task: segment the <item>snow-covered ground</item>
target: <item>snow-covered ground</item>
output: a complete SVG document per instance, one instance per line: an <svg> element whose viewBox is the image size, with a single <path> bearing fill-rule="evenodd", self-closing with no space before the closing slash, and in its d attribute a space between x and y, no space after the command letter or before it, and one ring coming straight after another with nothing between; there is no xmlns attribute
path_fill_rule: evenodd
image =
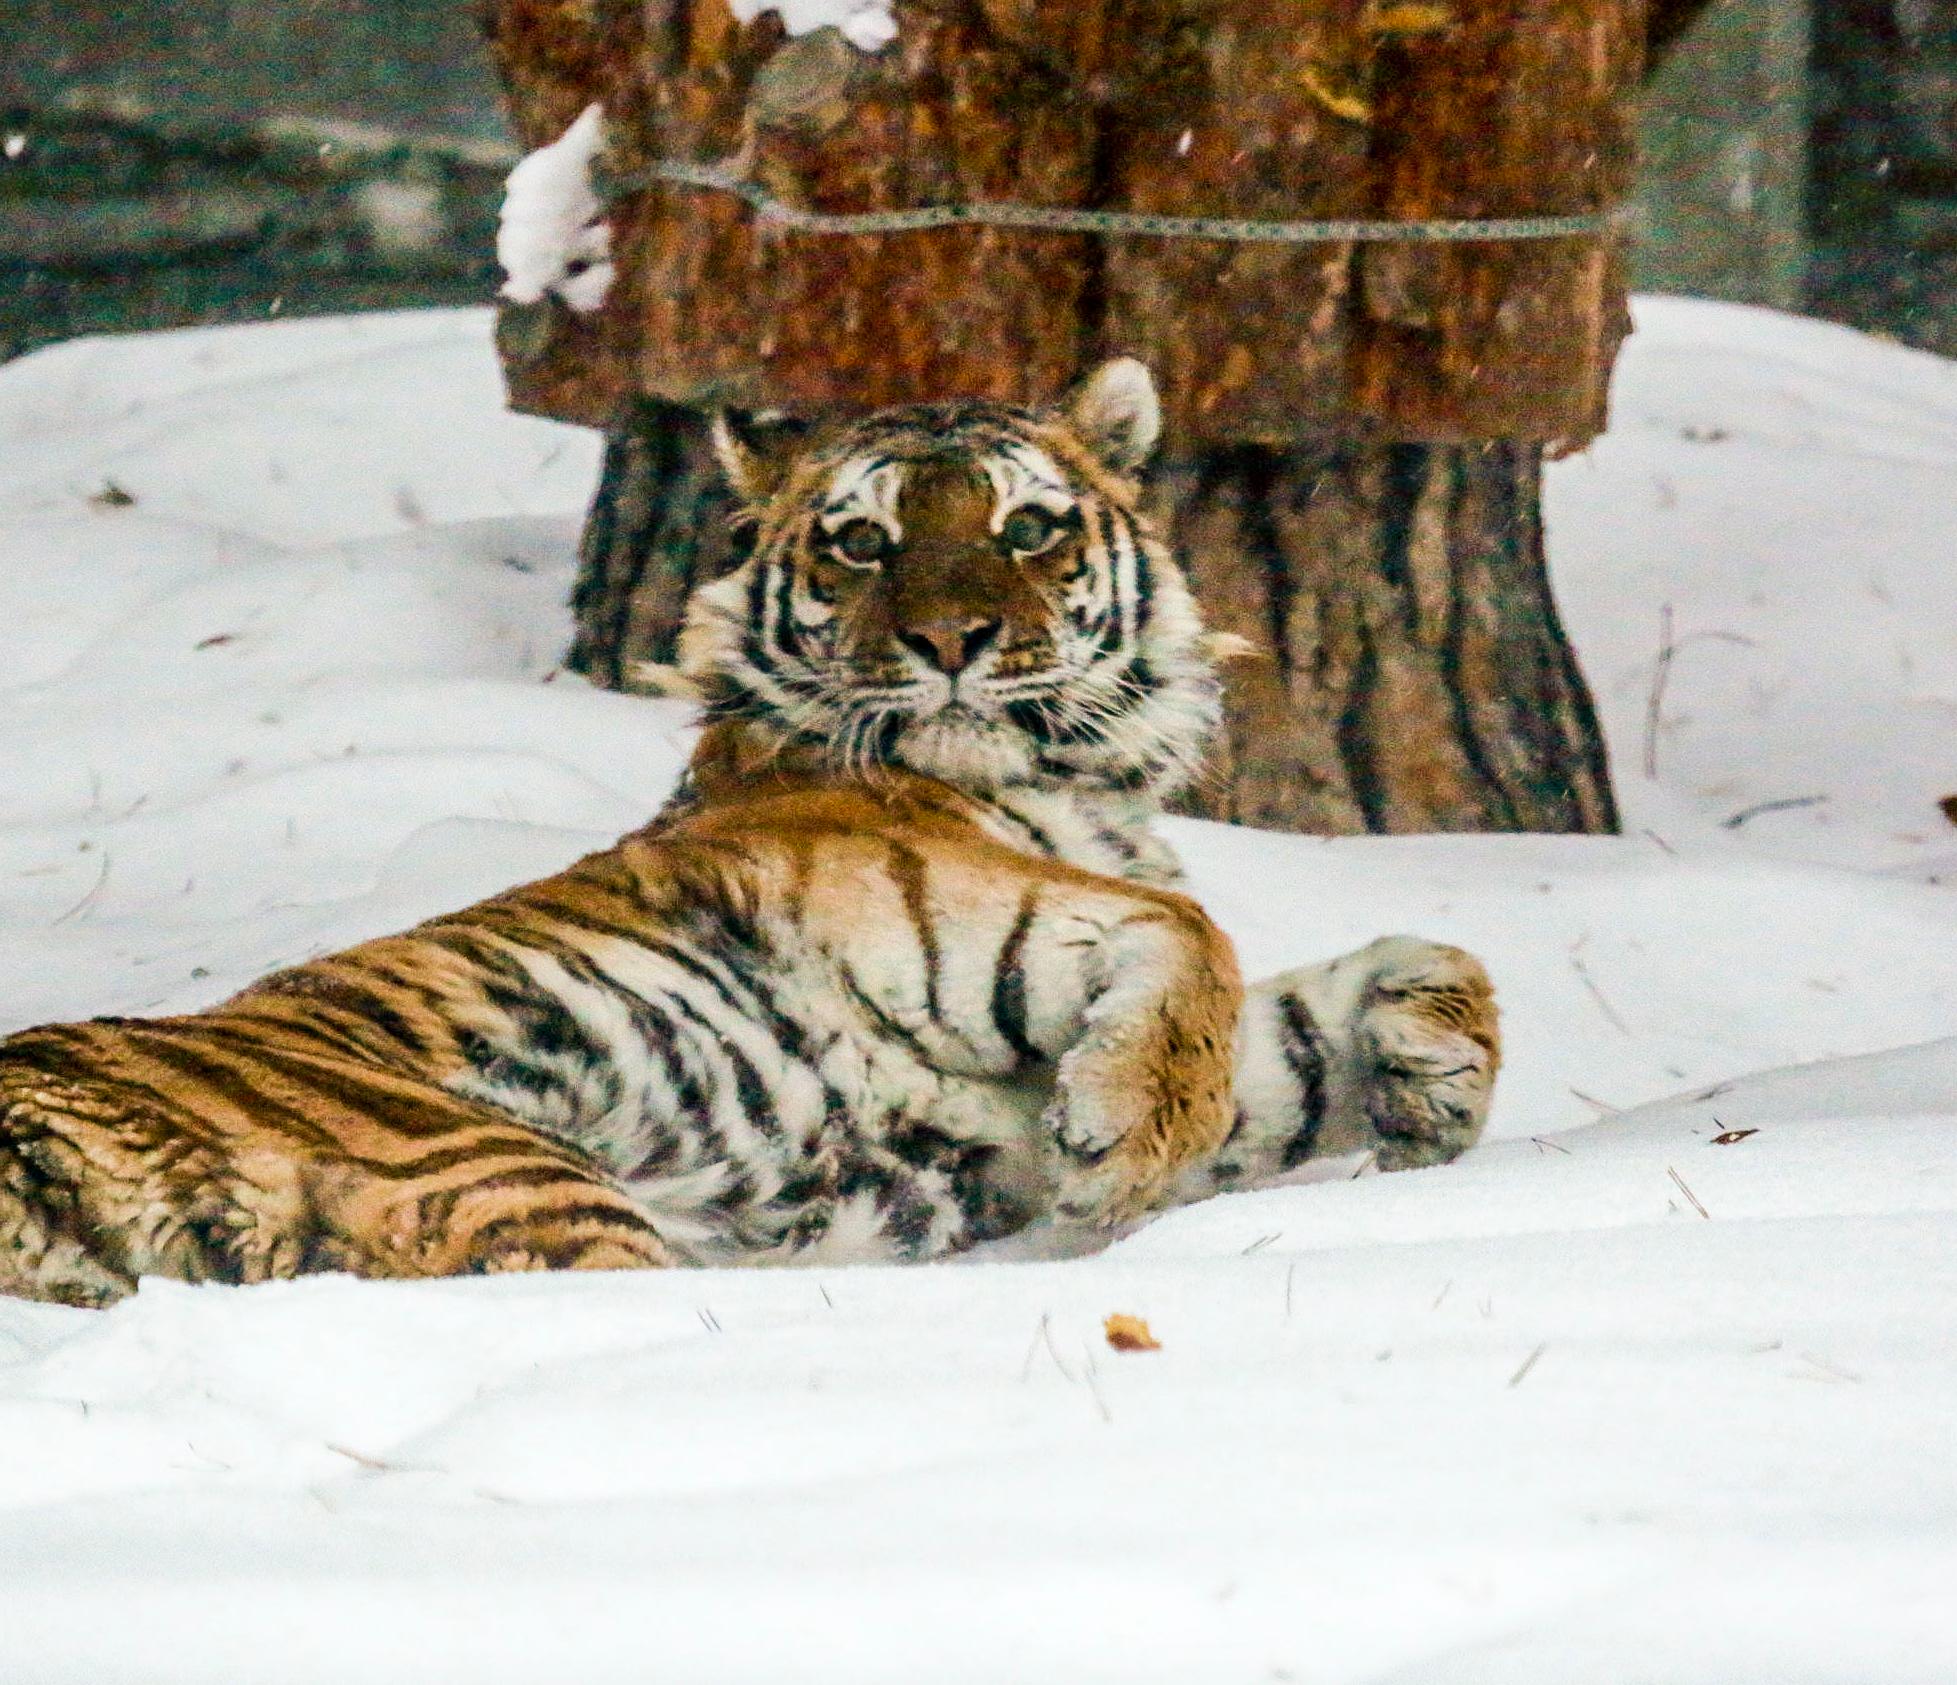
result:
<svg viewBox="0 0 1957 1685"><path fill-rule="evenodd" d="M1827 327L1725 307L1651 300L1622 363L1612 435L1551 474L1551 539L1561 599L1602 705L1628 818L1625 837L1317 841L1177 824L1201 891L1260 972L1404 928L1475 947L1502 990L1510 1048L1491 1142L1452 1168L1227 1198L1165 1218L1097 1259L897 1271L514 1279L393 1286L325 1279L240 1291L155 1284L107 1315L0 1302L0 1681L820 1681L1949 1682L1957 1672L1957 1039L1957 860L1957 833L1936 807L1957 780L1957 367ZM71 344L0 370L0 1026L59 1016L196 1007L266 970L544 872L643 819L676 774L687 738L673 706L597 693L556 672L577 517L596 471L591 437L501 414L484 316L444 312ZM1100 1337L1107 1313L1145 1315L1163 1349L1118 1355Z"/></svg>

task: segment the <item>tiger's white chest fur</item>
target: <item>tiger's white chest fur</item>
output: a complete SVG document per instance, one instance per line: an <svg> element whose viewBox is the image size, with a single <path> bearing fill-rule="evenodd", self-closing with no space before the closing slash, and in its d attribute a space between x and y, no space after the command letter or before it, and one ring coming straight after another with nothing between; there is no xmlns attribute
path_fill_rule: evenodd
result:
<svg viewBox="0 0 1957 1685"><path fill-rule="evenodd" d="M1123 792L1083 788L1068 790L1050 786L1014 786L994 794L989 829L1011 846L1104 875L1165 887L1179 887L1184 876L1178 858L1150 827L1156 809L1152 799Z"/></svg>

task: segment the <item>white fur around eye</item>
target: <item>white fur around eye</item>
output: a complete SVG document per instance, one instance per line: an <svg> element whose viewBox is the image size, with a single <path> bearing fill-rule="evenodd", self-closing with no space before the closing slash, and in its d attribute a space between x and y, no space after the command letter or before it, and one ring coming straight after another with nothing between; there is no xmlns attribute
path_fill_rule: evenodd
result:
<svg viewBox="0 0 1957 1685"><path fill-rule="evenodd" d="M829 531L855 518L871 519L884 526L895 540L901 541L901 526L896 515L905 478L905 465L874 456L859 456L842 463L831 476L821 507L821 522Z"/></svg>
<svg viewBox="0 0 1957 1685"><path fill-rule="evenodd" d="M985 459L982 466L996 496L989 529L996 536L1000 535L1008 518L1020 508L1031 506L1061 518L1077 506L1061 469L1042 451L1030 445L1016 445Z"/></svg>

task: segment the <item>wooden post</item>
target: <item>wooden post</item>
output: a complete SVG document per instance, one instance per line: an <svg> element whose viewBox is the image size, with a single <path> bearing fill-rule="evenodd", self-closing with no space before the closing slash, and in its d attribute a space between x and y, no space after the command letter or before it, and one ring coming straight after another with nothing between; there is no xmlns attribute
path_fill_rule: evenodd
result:
<svg viewBox="0 0 1957 1685"><path fill-rule="evenodd" d="M1249 824L1322 833L1493 830L1600 832L1616 829L1616 814L1594 711L1557 617L1543 563L1538 450L1528 445L1325 444L1280 450L1257 446L1214 451L1168 475L1162 490L1211 625L1253 640L1260 652L1230 669L1228 724L1215 775L1192 794L1190 811Z"/></svg>

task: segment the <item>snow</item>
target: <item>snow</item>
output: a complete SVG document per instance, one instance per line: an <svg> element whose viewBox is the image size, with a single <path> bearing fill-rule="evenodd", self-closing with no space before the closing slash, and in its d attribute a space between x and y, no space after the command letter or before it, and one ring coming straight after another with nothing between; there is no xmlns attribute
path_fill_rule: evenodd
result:
<svg viewBox="0 0 1957 1685"><path fill-rule="evenodd" d="M602 105L592 104L552 143L528 153L510 170L499 218L496 255L507 276L500 294L516 303L534 304L553 293L580 314L600 309L616 273L610 258L611 232L592 178L592 167L604 147L605 121Z"/></svg>
<svg viewBox="0 0 1957 1685"><path fill-rule="evenodd" d="M0 1674L37 1682L509 1678L829 1681L1941 1682L1957 1676L1957 1474L1949 1454L1957 1369L1956 833L1939 814L1957 695L1957 367L1832 328L1724 306L1645 299L1618 379L1613 433L1549 477L1558 593L1600 699L1628 821L1623 838L1290 839L1177 822L1176 841L1255 974L1406 928L1484 953L1503 996L1510 1046L1491 1141L1448 1169L1257 1192L1175 1212L1095 1259L938 1267L370 1284L327 1278L237 1291L156 1283L106 1315L0 1301ZM688 741L678 705L599 693L558 672L577 519L597 468L595 438L500 413L485 315L452 311L75 343L0 369L0 1030L55 1016L194 1008L267 970L544 872L640 821L675 777ZM1121 1356L1100 1339L1111 1311L1146 1316L1162 1350ZM1666 603L1675 645L1646 778L1646 726ZM1760 802L1827 797L1724 825Z"/></svg>
<svg viewBox="0 0 1957 1685"><path fill-rule="evenodd" d="M851 45L864 52L876 52L896 38L898 27L892 12L893 0L728 0L734 17L745 26L767 12L777 13L790 37L800 36L825 27L835 27Z"/></svg>

